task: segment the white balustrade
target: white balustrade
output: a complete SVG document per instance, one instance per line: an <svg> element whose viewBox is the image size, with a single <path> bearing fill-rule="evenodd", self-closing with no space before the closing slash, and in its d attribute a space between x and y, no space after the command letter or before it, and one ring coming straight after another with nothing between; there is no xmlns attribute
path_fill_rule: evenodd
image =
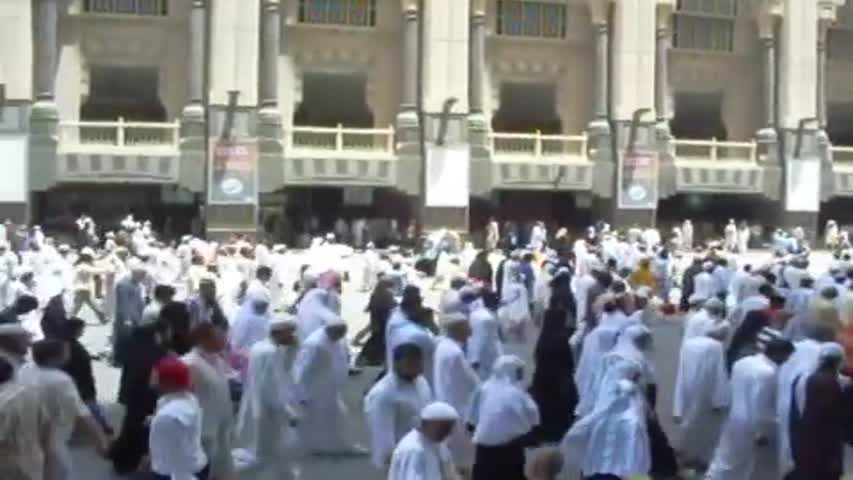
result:
<svg viewBox="0 0 853 480"><path fill-rule="evenodd" d="M687 139L674 139L673 143L675 160L699 161L722 162L748 162L755 163L757 159L757 142L740 142L720 141L716 139L703 140Z"/></svg>
<svg viewBox="0 0 853 480"><path fill-rule="evenodd" d="M287 134L289 155L312 157L334 156L339 157L393 157L395 153L395 133L392 126L384 129L370 128L347 128L340 125L332 128L326 127L296 126L290 128Z"/></svg>
<svg viewBox="0 0 853 480"><path fill-rule="evenodd" d="M153 150L162 149L177 150L180 140L180 122L161 123L153 122L127 122L122 117L115 121L64 121L59 123L59 140L60 150L67 151L77 151L89 153L121 153L127 151L137 151L143 153Z"/></svg>
<svg viewBox="0 0 853 480"><path fill-rule="evenodd" d="M80 0L83 12L90 14L124 15L147 16L168 16L169 0Z"/></svg>
<svg viewBox="0 0 853 480"><path fill-rule="evenodd" d="M586 134L578 135L545 135L540 132L530 134L522 133L492 132L490 136L490 144L493 157L497 159L520 159L555 160L568 158L586 160L588 156L588 138Z"/></svg>
<svg viewBox="0 0 853 480"><path fill-rule="evenodd" d="M837 164L843 164L844 166L853 167L853 147L849 146L833 146L831 149L833 162Z"/></svg>

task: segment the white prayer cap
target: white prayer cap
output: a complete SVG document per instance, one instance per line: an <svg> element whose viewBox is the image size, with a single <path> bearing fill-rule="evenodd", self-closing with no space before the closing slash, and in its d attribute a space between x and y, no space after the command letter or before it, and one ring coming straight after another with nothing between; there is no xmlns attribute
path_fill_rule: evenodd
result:
<svg viewBox="0 0 853 480"><path fill-rule="evenodd" d="M94 258L95 254L94 250L90 247L84 247L79 254L89 256Z"/></svg>
<svg viewBox="0 0 853 480"><path fill-rule="evenodd" d="M284 244L274 244L272 250L275 252L283 252L287 250L287 246Z"/></svg>
<svg viewBox="0 0 853 480"><path fill-rule="evenodd" d="M333 327L338 326L345 326L347 325L344 319L339 315L333 313L329 311L328 315L323 315L324 319L325 326L329 326Z"/></svg>
<svg viewBox="0 0 853 480"><path fill-rule="evenodd" d="M137 258L133 258L128 261L128 269L132 272L145 272L146 270L145 264L141 260Z"/></svg>
<svg viewBox="0 0 853 480"><path fill-rule="evenodd" d="M28 336L32 335L30 331L25 328L22 324L14 322L10 323L4 323L0 324L0 336Z"/></svg>
<svg viewBox="0 0 853 480"><path fill-rule="evenodd" d="M449 312L442 315L440 319L442 326L447 327L458 324L463 323L468 323L468 318L464 313L460 312Z"/></svg>
<svg viewBox="0 0 853 480"><path fill-rule="evenodd" d="M443 402L434 402L421 409L420 416L421 420L430 421L456 421L460 418L455 408L448 404Z"/></svg>
<svg viewBox="0 0 853 480"><path fill-rule="evenodd" d="M335 239L335 234L330 232L325 235L325 240L330 241L336 240Z"/></svg>
<svg viewBox="0 0 853 480"><path fill-rule="evenodd" d="M258 284L253 282L249 287L246 292L246 298L252 302L259 303L271 303L271 295L268 289Z"/></svg>
<svg viewBox="0 0 853 480"><path fill-rule="evenodd" d="M375 247L375 244L371 241L366 244L366 248L371 249Z"/></svg>
<svg viewBox="0 0 853 480"><path fill-rule="evenodd" d="M109 231L105 233L106 238L111 238L115 237L115 233L113 231Z"/></svg>
<svg viewBox="0 0 853 480"><path fill-rule="evenodd" d="M714 267L714 263L710 261L706 261L702 264L702 268L706 270L710 269Z"/></svg>
<svg viewBox="0 0 853 480"><path fill-rule="evenodd" d="M651 287L643 286L638 288L635 292L635 295L640 298L647 299L649 299L652 295L652 291Z"/></svg>
<svg viewBox="0 0 853 480"><path fill-rule="evenodd" d="M61 244L58 246L58 250L61 252L66 252L70 251L70 246L67 244Z"/></svg>
<svg viewBox="0 0 853 480"><path fill-rule="evenodd" d="M721 310L725 309L725 305L720 299L716 298L710 298L704 302L703 307L706 309L710 309Z"/></svg>
<svg viewBox="0 0 853 480"><path fill-rule="evenodd" d="M296 328L297 324L296 320L294 316L289 314L279 314L272 319L269 324L270 331L277 331L284 330L290 328Z"/></svg>
<svg viewBox="0 0 853 480"><path fill-rule="evenodd" d="M159 320L160 316L160 308L152 304L150 304L144 308L142 314L141 319L138 325L143 327L152 325L156 324Z"/></svg>
<svg viewBox="0 0 853 480"><path fill-rule="evenodd" d="M837 358L844 359L845 353L843 347L839 344L835 342L829 342L821 344L819 351L819 358L821 361L828 358Z"/></svg>

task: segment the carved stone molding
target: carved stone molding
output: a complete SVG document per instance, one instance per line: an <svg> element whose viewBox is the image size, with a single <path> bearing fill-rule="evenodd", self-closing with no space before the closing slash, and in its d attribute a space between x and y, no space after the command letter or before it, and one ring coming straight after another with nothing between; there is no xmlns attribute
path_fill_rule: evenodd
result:
<svg viewBox="0 0 853 480"><path fill-rule="evenodd" d="M159 64L165 54L166 43L163 38L170 38L157 26L108 25L89 25L81 29L81 42L82 50L86 57L120 63L131 61L138 63Z"/></svg>

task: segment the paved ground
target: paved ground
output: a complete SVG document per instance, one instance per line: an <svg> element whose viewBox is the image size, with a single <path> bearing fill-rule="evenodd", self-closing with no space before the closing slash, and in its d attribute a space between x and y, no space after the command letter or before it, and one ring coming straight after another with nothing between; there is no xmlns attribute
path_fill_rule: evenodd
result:
<svg viewBox="0 0 853 480"><path fill-rule="evenodd" d="M682 328L676 323L663 323L654 327L655 345L654 359L660 383L659 415L666 430L671 431L671 397L677 366L677 354ZM316 480L338 478L345 473L347 480L381 480L382 476L373 469L366 458L335 461L326 459L307 459L298 467L297 478L301 480ZM376 373L369 370L353 379L347 392L346 399L351 415L350 427L355 435L366 446L367 435L362 413L362 397ZM112 473L109 465L84 446L74 449L75 480L110 480L119 478ZM369 321L363 311L368 295L359 292L351 285L346 285L342 308L352 336ZM120 409L112 406L116 396L119 375L118 371L98 361L95 366L100 399L109 405L114 416L120 416ZM99 351L106 343L108 328L94 325L87 331L85 342L92 351ZM829 258L822 254L815 263L815 272L824 271ZM766 253L754 253L749 256L752 261L764 260ZM437 294L427 295L427 302L435 305Z"/></svg>

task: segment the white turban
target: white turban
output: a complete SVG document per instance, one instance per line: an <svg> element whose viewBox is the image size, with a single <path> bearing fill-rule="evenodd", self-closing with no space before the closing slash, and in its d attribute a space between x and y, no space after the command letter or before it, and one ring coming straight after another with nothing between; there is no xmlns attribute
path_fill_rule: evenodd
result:
<svg viewBox="0 0 853 480"><path fill-rule="evenodd" d="M281 314L276 316L270 321L269 325L270 331L277 331L284 330L288 328L297 328L297 323L295 318L293 315L285 314Z"/></svg>

